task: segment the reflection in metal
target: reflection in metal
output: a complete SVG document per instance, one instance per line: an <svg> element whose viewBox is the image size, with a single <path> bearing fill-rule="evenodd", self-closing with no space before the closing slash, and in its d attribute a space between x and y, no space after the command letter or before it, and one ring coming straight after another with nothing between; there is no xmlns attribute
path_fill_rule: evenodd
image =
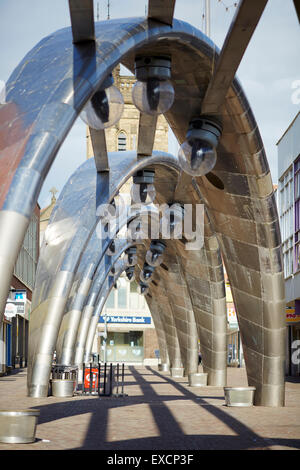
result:
<svg viewBox="0 0 300 470"><path fill-rule="evenodd" d="M175 91L175 101L165 116L180 144L184 141L189 121L201 112L217 112L223 128L216 166L207 176L186 180L198 196L198 201L205 204L213 235L206 243L219 244L218 249L206 254L218 263L220 249L232 289L242 338L249 385L256 387L255 405L282 406L284 402L285 323L283 313L285 302L280 232L270 173L259 132L249 104L237 79L231 80L244 50L234 56L231 44L247 44L258 20L263 2L257 2L242 1L240 10L255 12L244 40L239 21L233 23L220 58L215 45L198 30L185 22L174 20L172 27L154 19L140 18L112 20L95 24L95 40L74 44L71 28L65 28L45 38L25 56L6 84L7 102L0 107L0 170L6 177L0 190L0 310L3 315L14 265L41 187L58 150L83 107L115 66L121 62L133 72L136 53L172 56L172 80ZM94 163L81 165L81 180L73 181L67 213L57 206L40 259L30 327L30 364L28 377L29 395L45 396L52 356L67 300L79 275L78 266L98 221L96 213L100 202L110 202L119 189L137 169L162 163L170 168L167 173L178 166L177 158L161 153L137 160L136 154L122 152L111 157L110 171L96 173ZM192 291L203 291L206 283L195 276L195 289L189 287L191 271L185 269L185 275L197 324L212 321L211 329L223 328L222 321L213 323L214 313L222 311L222 279L210 284L214 310L196 303L206 297L194 295ZM173 367L180 367L181 360L175 326L168 298L171 292L163 291L159 284L157 289L161 316L164 321L170 361ZM169 203L176 202L174 188L170 189L168 176L162 188L157 188L157 194ZM149 2L149 17L164 21L162 10L152 15L152 9L158 2ZM208 283L219 270L208 267L205 279ZM185 262L176 240L176 252L182 267ZM216 62L216 72L210 85L212 64ZM94 199L86 213L83 209L93 194ZM84 192L85 178L90 172L89 187ZM207 357L215 355L206 341ZM230 81L219 82L220 72ZM177 182L184 181L185 176L181 175ZM228 61L234 65L227 71ZM218 349L222 358L221 341ZM168 2L168 7L172 8L173 2Z"/></svg>

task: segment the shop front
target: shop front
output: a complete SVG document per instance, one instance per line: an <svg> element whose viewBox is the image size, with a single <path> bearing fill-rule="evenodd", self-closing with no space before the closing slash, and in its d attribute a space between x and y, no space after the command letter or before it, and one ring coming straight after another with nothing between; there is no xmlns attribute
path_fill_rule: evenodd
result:
<svg viewBox="0 0 300 470"><path fill-rule="evenodd" d="M300 376L300 314L296 311L294 306L287 306L286 309L287 340L286 344L287 348L286 355L286 375L296 377Z"/></svg>
<svg viewBox="0 0 300 470"><path fill-rule="evenodd" d="M98 332L98 352L100 360L104 362L144 363L148 355L153 356L154 352L157 348L157 341L155 331L152 322L151 316L119 315L105 315L100 317ZM153 345L151 339L153 336L153 331L155 336Z"/></svg>
<svg viewBox="0 0 300 470"><path fill-rule="evenodd" d="M27 367L28 349L29 314L31 302L27 299L26 290L22 289L22 290L11 289L10 296L7 301L4 314L4 320L1 326L0 337L0 374L3 375L9 373L11 369L18 367Z"/></svg>

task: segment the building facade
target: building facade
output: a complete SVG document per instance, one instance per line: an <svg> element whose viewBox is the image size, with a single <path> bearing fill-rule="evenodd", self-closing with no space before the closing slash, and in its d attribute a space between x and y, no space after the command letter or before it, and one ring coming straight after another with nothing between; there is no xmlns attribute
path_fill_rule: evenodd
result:
<svg viewBox="0 0 300 470"><path fill-rule="evenodd" d="M283 251L285 283L286 299L287 349L286 374L293 376L300 376L300 111L295 118L278 142L278 196L277 196Z"/></svg>
<svg viewBox="0 0 300 470"><path fill-rule="evenodd" d="M37 205L33 214L14 268L14 273L12 278L10 291L4 314L4 321L0 329L0 375L8 374L12 368L19 367L26 367L28 355L28 336L32 294L35 282L36 269L39 255L39 236L40 230L39 226L40 214L40 207Z"/></svg>

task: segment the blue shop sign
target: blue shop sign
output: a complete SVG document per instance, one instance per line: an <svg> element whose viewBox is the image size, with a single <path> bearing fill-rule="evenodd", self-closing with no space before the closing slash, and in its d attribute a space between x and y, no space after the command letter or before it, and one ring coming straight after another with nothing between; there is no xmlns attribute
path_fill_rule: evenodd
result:
<svg viewBox="0 0 300 470"><path fill-rule="evenodd" d="M147 317L127 316L121 316L123 315L117 316L107 315L106 318L107 323L115 323L136 324L151 324L151 317ZM100 316L99 322L101 323L105 323L105 316Z"/></svg>

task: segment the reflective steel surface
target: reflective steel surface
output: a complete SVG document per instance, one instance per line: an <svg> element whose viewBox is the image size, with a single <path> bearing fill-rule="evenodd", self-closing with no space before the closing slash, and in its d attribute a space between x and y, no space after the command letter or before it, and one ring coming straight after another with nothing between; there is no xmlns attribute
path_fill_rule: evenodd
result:
<svg viewBox="0 0 300 470"><path fill-rule="evenodd" d="M218 148L218 160L212 174L183 182L183 189L195 188L195 201L204 202L210 226L206 236L205 257L209 269L196 276L176 243L169 249L180 262L164 276L156 294L159 301L160 318L164 320L169 359L174 368L181 367L181 360L192 367L196 330L207 329L211 333L202 336L208 374L220 384L224 379L224 286L220 267L221 253L231 285L241 333L249 383L256 388L255 405L283 406L284 398L285 322L283 314L285 303L280 232L271 176L258 128L249 104L238 81L234 79L223 103L218 109L218 117L223 123L223 133ZM211 77L212 61L218 58L218 49L202 33L186 23L174 19L173 27L142 18L101 21L95 25L96 41L74 46L71 28L65 28L45 38L31 50L12 74L7 84L7 103L0 106L0 173L7 175L0 189L0 274L3 281L0 285L0 311L4 310L14 265L41 187L59 148L83 106L111 70L120 62L133 71L135 54L167 54L172 56L172 81L175 91L175 102L165 116L179 142L183 143L190 119L200 114L203 100ZM81 178L67 186L63 196L68 204L68 211L64 213L58 204L47 233L48 245L43 247L40 260L30 328L30 343L29 394L42 397L46 392L52 355L68 300L75 283L80 259L92 235L97 221L96 212L99 202L109 201L132 173L140 166L152 165L162 160L167 167L177 168L176 157L162 154L137 161L135 156L122 153L113 160L118 162L106 177L96 172L94 161L81 166ZM183 290L186 302L183 313L170 297L170 289L173 282ZM177 195L166 183L159 193L167 200ZM92 191L84 191L85 177L90 181ZM203 255L201 251L196 257L200 272ZM178 329L182 314L185 324ZM184 341L184 328L189 328Z"/></svg>

